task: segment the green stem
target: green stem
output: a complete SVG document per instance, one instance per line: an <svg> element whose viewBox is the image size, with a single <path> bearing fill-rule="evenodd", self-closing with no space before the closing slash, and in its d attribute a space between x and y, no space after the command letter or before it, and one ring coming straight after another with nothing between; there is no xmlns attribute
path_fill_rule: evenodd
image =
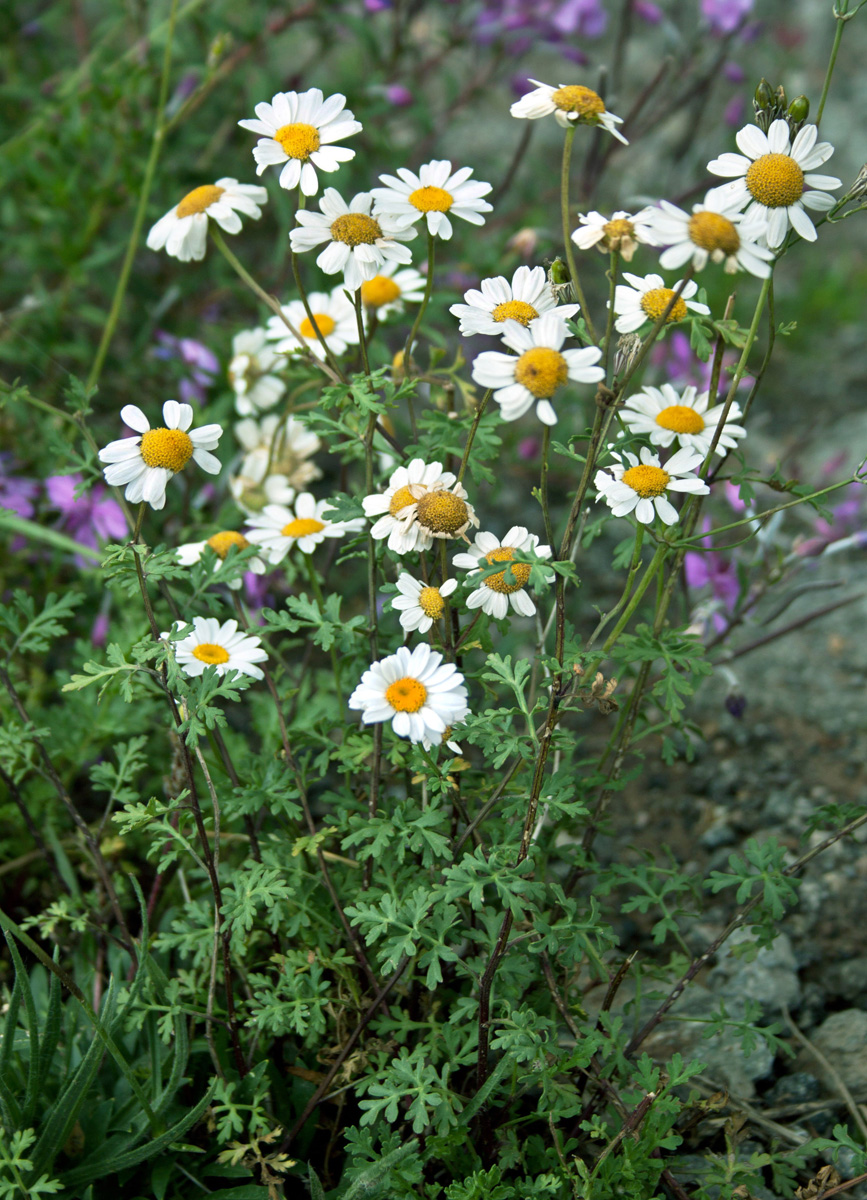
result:
<svg viewBox="0 0 867 1200"><path fill-rule="evenodd" d="M403 368L405 376L409 378L411 371L411 351L432 293L434 275L435 249L436 239L428 230L428 257L426 287L422 302L406 342L404 351Z"/></svg>
<svg viewBox="0 0 867 1200"><path fill-rule="evenodd" d="M488 389L476 410L471 427L469 431L467 441L457 476L457 481L461 483L468 464L469 457L479 424L493 394L493 389Z"/></svg>
<svg viewBox="0 0 867 1200"><path fill-rule="evenodd" d="M637 523L636 536L633 555L627 580L622 596L611 610L602 617L587 642L588 651L610 620L622 609L630 594L634 580L640 566L640 557L645 527L642 523Z"/></svg>
<svg viewBox="0 0 867 1200"><path fill-rule="evenodd" d="M821 120L829 91L845 24L854 14L847 14L845 10L848 6L848 0L843 0L835 10L836 27L825 78L815 120L817 128Z"/></svg>
<svg viewBox="0 0 867 1200"><path fill-rule="evenodd" d="M669 544L665 542L660 542L650 563L631 598L623 614L603 646L603 654L607 655L609 651L631 618L642 598L647 588L652 581L669 548Z"/></svg>
<svg viewBox="0 0 867 1200"><path fill-rule="evenodd" d="M165 133L165 108L167 102L173 40L176 18L177 0L172 0L159 89L156 123L132 229L108 316L92 367L86 380L86 391L95 388L101 375L107 353L117 326L144 220Z"/></svg>
<svg viewBox="0 0 867 1200"><path fill-rule="evenodd" d="M362 295L360 286L354 294L354 302L356 317L358 335L364 373L369 377L370 373L370 369L366 337L364 326L362 307Z"/></svg>
<svg viewBox="0 0 867 1200"><path fill-rule="evenodd" d="M543 435L542 456L540 475L539 497L542 510L546 541L553 551L554 539L554 532L550 516L548 498L548 460L550 447L551 427L545 424Z"/></svg>
<svg viewBox="0 0 867 1200"><path fill-rule="evenodd" d="M320 613L325 614L325 603L317 572L311 555L303 554L310 584ZM330 652L331 661L340 713L344 712L344 705L340 667L335 644L331 645Z"/></svg>
<svg viewBox="0 0 867 1200"><path fill-rule="evenodd" d="M572 147L576 130L576 124L570 124L565 135L561 167L561 214L563 238L567 263L575 296L580 306L581 313L584 318L588 332L593 341L597 343L597 338L580 282L572 246L570 226L569 184Z"/></svg>
<svg viewBox="0 0 867 1200"><path fill-rule="evenodd" d="M615 318L614 306L620 254L612 249L610 256L609 278L610 282L608 310L604 343L603 359L601 364L606 373L606 380L608 376L608 372L614 320Z"/></svg>

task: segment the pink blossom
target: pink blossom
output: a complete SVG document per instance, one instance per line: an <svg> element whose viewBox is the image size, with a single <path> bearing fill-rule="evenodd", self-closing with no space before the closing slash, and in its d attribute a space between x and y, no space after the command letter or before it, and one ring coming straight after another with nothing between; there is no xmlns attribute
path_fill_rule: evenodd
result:
<svg viewBox="0 0 867 1200"><path fill-rule="evenodd" d="M46 489L51 505L61 510L60 528L76 541L95 550L99 549L100 541L120 540L127 534L127 524L122 510L114 499L106 495L107 490L103 484L97 483L90 491L76 497L75 493L82 485L82 476L78 474L51 476L46 481ZM77 565L86 565L90 561L82 556L76 556Z"/></svg>

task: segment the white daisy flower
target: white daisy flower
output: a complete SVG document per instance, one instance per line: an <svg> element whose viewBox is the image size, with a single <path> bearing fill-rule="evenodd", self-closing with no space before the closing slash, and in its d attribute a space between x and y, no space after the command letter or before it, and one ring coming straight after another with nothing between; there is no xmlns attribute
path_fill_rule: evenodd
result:
<svg viewBox="0 0 867 1200"><path fill-rule="evenodd" d="M650 219L659 244L669 247L660 255L660 266L666 270L677 270L690 261L696 270L702 270L708 262L723 263L725 273L735 273L740 268L759 278L768 278L772 272L769 264L774 258L773 251L756 241L765 234L765 221L747 221L740 212L740 204L724 196L724 187L708 191L703 203L694 205L691 216L673 204L662 200L658 209L652 211Z"/></svg>
<svg viewBox="0 0 867 1200"><path fill-rule="evenodd" d="M286 92L274 95L270 104L263 102L255 106L256 118L239 121L239 126L261 135L253 152L259 176L270 166L285 163L279 175L280 186L290 190L300 186L303 195L314 196L318 189L317 170L329 173L336 171L342 163L353 159L356 151L333 144L361 131L362 126L345 106L347 98L337 93L324 100L322 90L314 88L302 93Z"/></svg>
<svg viewBox="0 0 867 1200"><path fill-rule="evenodd" d="M614 311L617 317L615 328L620 333L634 332L647 322L655 323L662 315L680 285L680 280L672 287L666 286L661 276L651 273L642 278L624 271L624 277L631 286L617 285L615 289ZM699 289L694 281L689 281L683 289L666 320L666 325L684 320L690 311L707 316L710 310L707 306L691 299Z"/></svg>
<svg viewBox="0 0 867 1200"><path fill-rule="evenodd" d="M164 248L168 254L182 261L198 261L204 258L207 240L208 219L213 219L226 233L235 234L243 228L239 212L256 220L262 215L261 207L267 200L266 188L254 185L243 185L233 178L221 178L214 184L200 186L190 192L151 228L146 243L151 250L158 251Z"/></svg>
<svg viewBox="0 0 867 1200"><path fill-rule="evenodd" d="M379 213L386 213L396 218L414 223L424 216L429 234L449 240L453 232L449 214L479 226L484 224L483 214L492 211L492 206L481 198L492 190L492 184L469 180L474 168L464 167L453 172L450 160L435 160L421 166L417 175L405 168L398 168L397 176L381 175L380 180L388 186L371 190Z"/></svg>
<svg viewBox="0 0 867 1200"><path fill-rule="evenodd" d="M289 233L292 252L303 253L323 243L328 243L316 260L318 266L328 275L343 271L345 284L353 293L363 282L373 279L388 262L407 264L411 261L411 250L400 243L414 239L417 233L409 223L378 211L375 217L371 215L372 197L370 193L359 193L347 204L335 188L327 188L319 202L320 213L300 209L296 214L298 226Z"/></svg>
<svg viewBox="0 0 867 1200"><path fill-rule="evenodd" d="M200 560L206 547L210 547L218 557L214 567L214 575L218 572L232 547L236 547L240 550L247 548L251 543L237 531L224 530L203 541L179 545L176 549L178 560L184 565L192 565ZM255 574L264 574L267 566L259 556L253 556L245 562L245 569ZM228 587L234 590L241 589L243 579L237 578L228 583Z"/></svg>
<svg viewBox="0 0 867 1200"><path fill-rule="evenodd" d="M553 312L565 319L574 316L579 310L579 304L559 305L543 267L531 268L525 265L516 268L511 283L503 276L481 280L481 290L471 289L464 294L465 304L452 305L449 311L460 320L459 331L466 336L481 334L499 336L504 332L504 321L514 320L525 327L545 312Z"/></svg>
<svg viewBox="0 0 867 1200"><path fill-rule="evenodd" d="M442 617L444 610L444 598L449 596L457 587L457 579L448 579L437 588L415 579L404 571L397 580L397 589L402 594L392 600L392 608L401 612L400 623L405 630L425 633L430 629L434 621Z"/></svg>
<svg viewBox="0 0 867 1200"><path fill-rule="evenodd" d="M270 564L275 565L282 561L291 548L297 544L302 553L309 554L326 538L343 537L349 532L359 529L363 524L362 518L345 521L330 521L327 514L333 506L326 500L316 501L311 493L302 493L295 499L294 510L282 505L267 504L261 512L251 516L248 523L247 536L250 542L261 546Z"/></svg>
<svg viewBox="0 0 867 1200"><path fill-rule="evenodd" d="M531 617L537 612L535 605L525 589L531 573L531 564L513 561L516 551L530 554L543 559L551 558L551 547L539 544L539 535L530 534L525 527L511 527L501 542L493 533L481 531L475 535L475 545L453 557L454 566L469 569L468 583L486 565L511 562L510 577L506 577L506 569L486 577L467 598L466 603L469 609L479 608L490 616L500 619L507 617L510 606L521 615ZM554 579L552 573L546 581Z"/></svg>
<svg viewBox="0 0 867 1200"><path fill-rule="evenodd" d="M537 88L511 105L510 113L515 118L537 119L553 114L557 122L565 129L574 123L601 126L624 144L629 143L615 126L623 123L621 118L609 112L600 96L591 89L581 85L560 85L556 88L534 79L529 79Z"/></svg>
<svg viewBox="0 0 867 1200"><path fill-rule="evenodd" d="M633 513L641 524L651 524L657 514L666 525L674 525L678 519L678 513L665 494L672 491L704 495L709 493L709 486L692 473L703 461L703 455L690 448L681 448L661 467L659 457L646 447L640 450L640 459L628 452L612 455L618 461L597 472L594 481L598 498L604 499L617 518Z"/></svg>
<svg viewBox="0 0 867 1200"><path fill-rule="evenodd" d="M462 755L462 748L460 744L452 738L455 728L465 725L465 720L461 720L448 725L441 736L441 741L438 745L444 745L456 755ZM422 745L425 750L429 752L434 744L431 740L425 737L422 740Z"/></svg>
<svg viewBox="0 0 867 1200"><path fill-rule="evenodd" d="M233 619L222 624L215 618L197 617L193 620L194 632L172 644L177 663L186 674L192 677L201 676L207 666L214 666L221 677L229 671L236 671L260 680L264 677L263 671L254 664L267 661L267 653L262 647L260 637L249 636L238 630L238 622ZM171 635L165 631L160 637L167 640Z"/></svg>
<svg viewBox="0 0 867 1200"><path fill-rule="evenodd" d="M762 217L767 223L767 243L775 248L782 244L790 226L805 240L816 241L816 229L804 207L823 213L833 208L835 201L827 192L840 188L841 181L835 177L811 173L830 158L835 149L829 142L817 142L818 131L815 125L804 125L791 144L789 126L785 120L778 119L771 123L767 134L755 126L746 126L735 135L741 154L726 153L708 163L708 169L717 176L738 177L718 190L741 209L745 204L747 217Z"/></svg>
<svg viewBox="0 0 867 1200"><path fill-rule="evenodd" d="M162 405L165 426L152 429L142 410L133 405L125 405L120 414L125 424L136 431L137 436L115 440L99 451L99 461L109 464L104 470L105 481L112 486L126 486L125 498L132 503L145 501L158 511L165 506L167 480L183 469L191 458L208 473L215 475L220 472L221 463L210 451L217 447L222 431L220 424L208 424L188 433L193 419L192 406L171 400Z"/></svg>
<svg viewBox="0 0 867 1200"><path fill-rule="evenodd" d="M330 293L313 292L308 295L308 302L316 325L331 351L336 355L344 353L349 345L358 344L358 333L355 309L340 285ZM301 300L295 300L281 307L289 323L300 333L302 340L297 340L289 331L286 324L276 315L270 317L267 324L268 336L275 344L276 351L282 354L293 354L307 348L317 359L324 360L325 352Z"/></svg>
<svg viewBox="0 0 867 1200"><path fill-rule="evenodd" d="M363 725L391 721L395 733L415 743L425 740L431 745L440 745L447 728L464 719L468 713L467 692L463 677L452 663L443 663L442 655L431 650L427 643L421 643L411 651L403 646L394 654L374 663L363 674L360 682L349 699L349 708L361 710Z"/></svg>
<svg viewBox="0 0 867 1200"><path fill-rule="evenodd" d="M625 211L616 211L610 219L596 211L579 216L579 228L573 231L570 238L578 248L586 250L595 246L601 253L617 252L625 262L630 262L639 244L658 245L648 218L652 210L645 209L634 216Z"/></svg>
<svg viewBox="0 0 867 1200"><path fill-rule="evenodd" d="M361 284L361 298L366 314L375 313L378 319L382 320L393 314L402 312L405 303L417 303L423 301L426 284L426 277L412 267L400 269L395 262L384 263L378 274Z"/></svg>
<svg viewBox="0 0 867 1200"><path fill-rule="evenodd" d="M228 379L235 393L235 409L241 416L248 416L273 407L285 393L286 384L271 372L284 362L275 349L267 344L267 331L262 327L240 332L233 338L232 345L233 356L228 369Z"/></svg>
<svg viewBox="0 0 867 1200"><path fill-rule="evenodd" d="M700 453L703 459L709 451L725 407L724 402L708 410L709 391L698 394L694 386L687 386L681 395L669 384L664 384L659 388L648 386L627 400L619 415L630 432L648 436L653 445L668 447L677 439L679 446ZM742 414L739 406L735 401L731 406L716 448L717 453L723 454L737 445L738 440L746 436L746 429L734 423Z"/></svg>
<svg viewBox="0 0 867 1200"><path fill-rule="evenodd" d="M459 537L471 524L477 526L479 522L472 505L467 502L467 492L451 472L444 471L441 462L427 464L421 459L414 459L405 466L398 467L392 474L386 491L365 497L362 502L366 517L379 517L369 531L375 540L388 538L387 547L398 555L430 548L435 538Z"/></svg>
<svg viewBox="0 0 867 1200"><path fill-rule="evenodd" d="M604 379L604 369L595 365L602 354L598 347L564 350L560 349L567 336L566 320L555 313L548 311L525 328L515 320L507 320L503 327L503 343L517 352L518 357L496 351L483 352L473 361L472 378L483 387L496 389L492 398L501 406L501 417L506 421L518 420L535 402L537 418L545 424L555 425L557 416L550 402L557 390L568 381L594 383Z"/></svg>
<svg viewBox="0 0 867 1200"><path fill-rule="evenodd" d="M288 505L294 501L296 490L321 477L321 470L308 459L322 447L319 438L308 430L299 418L291 416L283 420L275 414L270 414L258 422L249 418L236 423L234 433L245 453L240 466L239 474L230 478L229 484L232 495L242 510L248 513L259 512L266 503Z"/></svg>

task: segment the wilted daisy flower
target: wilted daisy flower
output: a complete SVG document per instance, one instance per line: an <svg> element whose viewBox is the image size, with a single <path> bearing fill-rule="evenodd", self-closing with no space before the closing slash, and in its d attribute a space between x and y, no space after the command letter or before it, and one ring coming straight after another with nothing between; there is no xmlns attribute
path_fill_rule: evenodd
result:
<svg viewBox="0 0 867 1200"><path fill-rule="evenodd" d="M624 144L629 144L615 126L622 124L622 119L609 112L600 96L591 89L581 85L561 85L556 88L533 79L529 79L537 87L510 106L510 114L517 118L536 119L553 114L560 125L565 128L574 123L601 126Z"/></svg>
<svg viewBox="0 0 867 1200"><path fill-rule="evenodd" d="M647 219L651 210L645 209L632 217L627 211L616 211L610 219L595 211L579 216L579 227L571 235L571 240L581 249L589 249L595 246L601 253L618 252L625 262L630 262L639 244L657 245L657 241Z"/></svg>
<svg viewBox="0 0 867 1200"><path fill-rule="evenodd" d="M260 513L251 516L248 523L247 536L250 542L261 546L269 562L273 565L280 563L292 547L297 544L302 553L309 554L326 538L342 537L363 525L361 518L347 521L330 521L327 514L333 506L326 500L316 501L311 493L301 493L295 500L293 509L280 505L266 505Z"/></svg>
<svg viewBox="0 0 867 1200"><path fill-rule="evenodd" d="M400 466L391 474L387 491L364 497L362 504L367 517L379 517L369 532L376 541L388 537L388 548L398 554L427 549L433 544L433 540L460 536L470 526L480 524L473 508L467 501L467 493L453 473L445 471L439 462L427 464L421 459L415 459L405 466Z"/></svg>
<svg viewBox="0 0 867 1200"><path fill-rule="evenodd" d="M137 436L115 440L99 451L99 461L109 464L104 470L106 483L116 486L126 485L125 497L132 503L144 501L157 510L164 508L166 484L173 474L180 472L191 458L208 473L217 475L222 465L209 451L217 447L222 431L220 424L210 424L188 433L193 419L192 406L171 400L162 405L165 426L152 429L142 410L133 405L125 405L120 414L125 424L136 431Z"/></svg>
<svg viewBox="0 0 867 1200"><path fill-rule="evenodd" d="M210 547L218 557L214 567L215 574L219 571L231 548L235 547L239 550L245 549L251 544L240 532L225 530L215 534L204 541L179 545L176 549L178 560L184 565L192 565L200 560L206 547ZM253 556L244 563L245 569L255 574L264 574L267 566L259 556ZM239 577L227 583L232 590L240 589L243 582Z"/></svg>
<svg viewBox="0 0 867 1200"><path fill-rule="evenodd" d="M504 321L514 320L525 327L545 312L553 312L565 319L574 316L579 310L579 304L559 305L543 267L520 266L514 273L511 283L503 276L481 280L481 290L471 289L464 294L465 304L452 305L449 311L460 320L459 331L466 336L474 334L501 335L504 331Z"/></svg>
<svg viewBox="0 0 867 1200"><path fill-rule="evenodd" d="M261 205L267 201L267 189L254 185L243 185L233 178L221 178L215 183L198 187L189 193L151 228L146 243L149 249L158 251L164 248L168 254L182 261L198 261L204 258L207 239L208 218L213 219L226 233L235 234L243 228L239 212L256 220L261 216Z"/></svg>
<svg viewBox="0 0 867 1200"><path fill-rule="evenodd" d="M337 355L344 353L348 345L359 343L355 308L347 298L341 284L330 293L320 292L309 293L308 302L316 325L331 351ZM292 335L284 322L276 315L270 317L267 324L268 338L272 340L277 351L282 354L291 354L306 349L322 361L325 357L325 352L302 300L295 300L281 307L289 323L302 335L300 342Z"/></svg>
<svg viewBox="0 0 867 1200"><path fill-rule="evenodd" d="M397 589L402 594L391 601L393 609L400 611L400 625L408 631L428 632L434 621L442 617L445 607L444 598L449 596L457 587L457 579L447 579L438 588L415 579L404 571L397 580Z"/></svg>
<svg viewBox="0 0 867 1200"><path fill-rule="evenodd" d="M232 340L233 356L228 369L228 379L235 393L235 410L244 417L272 407L279 401L286 389L286 383L270 372L282 365L283 360L274 348L267 343L267 332L263 327L239 332Z"/></svg>
<svg viewBox="0 0 867 1200"><path fill-rule="evenodd" d="M240 126L262 136L253 151L259 176L270 165L285 163L279 177L280 186L291 190L298 186L305 195L314 196L318 189L317 169L330 174L355 156L356 151L333 144L360 131L362 127L350 110L345 109L346 98L338 93L324 100L322 90L314 88L302 93L286 92L274 95L270 104L263 102L255 105L256 118L239 121Z"/></svg>
<svg viewBox="0 0 867 1200"><path fill-rule="evenodd" d="M661 467L659 457L646 447L640 450L640 459L628 452L612 455L618 461L597 472L594 481L598 497L605 500L616 518L633 513L641 524L651 524L657 514L666 525L674 525L678 519L678 513L667 498L667 493L673 491L704 495L711 489L693 473L703 460L703 455L690 448L681 448Z"/></svg>
<svg viewBox="0 0 867 1200"><path fill-rule="evenodd" d="M361 286L361 299L367 313L375 313L378 319L382 320L394 313L401 312L405 303L414 303L423 301L426 282L425 277L413 267L398 269L396 262L385 263L379 272L371 279L365 281Z"/></svg>
<svg viewBox="0 0 867 1200"><path fill-rule="evenodd" d="M834 198L826 193L840 187L841 181L835 177L810 173L833 155L834 149L830 143L817 141L818 130L815 125L804 125L791 144L789 126L785 120L778 119L771 123L767 135L756 126L746 126L737 133L736 141L743 154L726 153L708 163L710 172L725 177L738 177L719 189L737 207L746 206L747 217L763 217L767 223L767 243L773 248L781 245L790 226L804 239L815 242L817 236L815 228L804 207L823 213L833 208Z"/></svg>
<svg viewBox="0 0 867 1200"><path fill-rule="evenodd" d="M669 447L676 438L679 445L707 456L726 405L721 403L708 410L709 391L698 394L694 386L685 387L682 396L669 384L664 384L659 388L648 386L628 399L619 415L630 432L647 435L653 445ZM736 402L731 405L716 448L718 453L722 454L735 447L738 440L746 436L746 429L734 423L742 414L739 406Z"/></svg>
<svg viewBox="0 0 867 1200"><path fill-rule="evenodd" d="M435 160L421 166L417 175L405 168L398 168L397 176L381 175L380 179L387 187L373 189L372 194L377 204L377 211L405 221L414 222L425 216L429 234L450 240L453 230L448 214L479 226L485 224L482 214L492 212L492 206L481 198L492 190L492 184L470 180L473 168L465 167L453 172L451 160Z"/></svg>
<svg viewBox="0 0 867 1200"><path fill-rule="evenodd" d="M565 319L549 311L525 328L514 320L507 320L503 330L503 342L518 353L518 357L495 351L484 352L475 359L471 377L482 386L495 389L493 398L501 407L501 416L507 421L518 419L535 403L537 416L544 424L554 425L558 420L550 401L558 389L568 381L594 383L604 378L604 369L595 365L602 354L598 347L564 350L560 349L567 336Z"/></svg>
<svg viewBox="0 0 867 1200"><path fill-rule="evenodd" d="M620 333L631 333L647 322L655 323L662 315L680 285L680 280L672 287L666 286L661 276L654 274L640 277L624 271L624 277L631 286L617 285L615 291L614 310L617 317L615 328ZM666 319L666 325L684 320L688 315L688 310L707 316L710 310L707 306L691 299L699 289L694 281L688 281Z"/></svg>
<svg viewBox="0 0 867 1200"><path fill-rule="evenodd" d="M267 653L262 647L260 637L246 635L238 630L238 622L233 619L222 624L215 618L196 617L193 621L194 632L172 645L177 663L187 676L200 676L208 666L214 666L221 677L229 671L236 671L260 680L264 677L263 671L254 664L267 661ZM166 639L171 635L165 631L160 637Z"/></svg>
<svg viewBox="0 0 867 1200"><path fill-rule="evenodd" d="M321 470L308 459L322 447L318 437L307 429L300 418L291 416L283 420L275 414L270 414L258 422L250 418L237 422L234 428L235 437L246 452L240 466L239 474L230 478L230 490L238 505L247 513L259 512L266 503L292 504L296 490L321 477Z"/></svg>
<svg viewBox="0 0 867 1200"><path fill-rule="evenodd" d="M734 273L740 268L759 278L767 278L771 273L770 261L775 257L772 251L755 240L765 234L766 224L761 218L758 222L744 220L740 213L740 205L732 198L724 197L725 188L719 188L708 192L704 202L693 207L691 216L673 204L663 200L649 218L659 243L668 247L660 256L660 266L667 270L677 270L690 260L696 270L704 269L709 260L724 264L725 273Z"/></svg>
<svg viewBox="0 0 867 1200"><path fill-rule="evenodd" d="M485 566L500 563L512 563L507 577L507 568L484 578L466 600L467 607L471 609L480 608L489 615L499 619L506 617L510 606L522 616L533 616L536 611L535 605L525 589L531 573L530 564L513 561L516 551L547 559L551 557L551 547L539 544L539 535L530 534L525 527L512 527L501 541L491 533L482 531L475 535L475 544L468 551L454 555L454 566L470 569L469 580ZM554 578L550 575L547 582Z"/></svg>
<svg viewBox="0 0 867 1200"><path fill-rule="evenodd" d="M462 755L462 748L458 742L454 740L455 729L464 725L465 721L461 720L447 726L441 737L440 745L444 745L456 755ZM422 741L423 748L427 751L431 750L433 743L427 738L423 738Z"/></svg>
<svg viewBox="0 0 867 1200"><path fill-rule="evenodd" d="M443 663L442 655L431 650L427 643L421 643L411 651L403 646L395 653L371 665L349 699L349 708L362 711L363 725L391 721L395 733L416 743L426 741L431 745L439 745L447 729L463 719L468 713L467 692L463 677L452 663Z"/></svg>
<svg viewBox="0 0 867 1200"><path fill-rule="evenodd" d="M319 202L320 214L302 209L295 214L300 226L290 231L290 242L293 252L302 253L324 243L328 243L315 262L327 275L344 271L344 282L351 292L357 290L364 281L372 279L389 262L408 264L412 256L409 248L399 243L415 239L416 232L409 223L378 211L376 217L371 215L372 197L370 193L359 193L347 204L335 188L327 188Z"/></svg>

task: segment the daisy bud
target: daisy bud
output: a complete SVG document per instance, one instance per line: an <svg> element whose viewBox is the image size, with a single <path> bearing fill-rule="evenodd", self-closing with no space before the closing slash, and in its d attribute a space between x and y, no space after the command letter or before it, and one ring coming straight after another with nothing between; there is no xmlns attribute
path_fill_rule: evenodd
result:
<svg viewBox="0 0 867 1200"><path fill-rule="evenodd" d="M538 235L534 229L527 227L515 233L507 242L507 248L518 253L523 259L530 259L534 255L538 242Z"/></svg>
<svg viewBox="0 0 867 1200"><path fill-rule="evenodd" d="M806 121L809 114L810 103L808 98L802 94L797 97L792 101L787 110L787 117L793 133L797 132Z"/></svg>

